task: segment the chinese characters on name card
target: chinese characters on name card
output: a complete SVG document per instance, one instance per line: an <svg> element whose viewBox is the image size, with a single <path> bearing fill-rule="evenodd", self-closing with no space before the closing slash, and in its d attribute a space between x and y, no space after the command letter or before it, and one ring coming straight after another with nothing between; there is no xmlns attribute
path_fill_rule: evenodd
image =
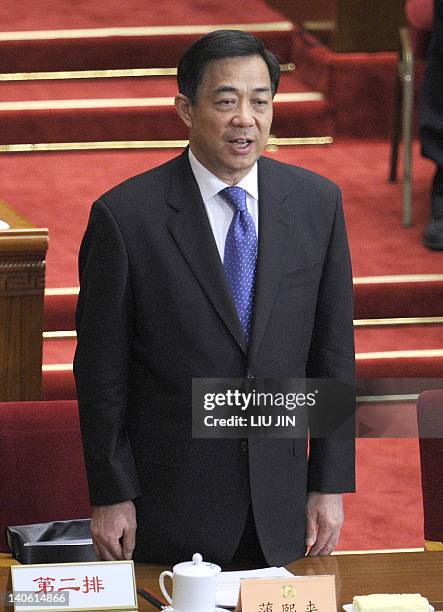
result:
<svg viewBox="0 0 443 612"><path fill-rule="evenodd" d="M11 566L13 593L35 593L41 595L53 595L57 593L69 593L69 606L51 604L54 610L88 610L112 608L137 609L137 599L135 585L134 567L132 561L70 563ZM17 598L15 608L16 612L34 611L47 609L49 605L26 605L29 600Z"/></svg>
<svg viewBox="0 0 443 612"><path fill-rule="evenodd" d="M323 576L304 576L280 579L241 580L241 598L242 612L336 612L335 578L331 575Z"/></svg>

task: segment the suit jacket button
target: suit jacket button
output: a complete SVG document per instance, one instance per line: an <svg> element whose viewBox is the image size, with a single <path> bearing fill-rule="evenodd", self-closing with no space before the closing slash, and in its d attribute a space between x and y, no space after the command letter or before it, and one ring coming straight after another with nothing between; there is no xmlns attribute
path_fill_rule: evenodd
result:
<svg viewBox="0 0 443 612"><path fill-rule="evenodd" d="M248 440L242 440L240 444L240 447L241 451L246 452L247 452L248 448Z"/></svg>

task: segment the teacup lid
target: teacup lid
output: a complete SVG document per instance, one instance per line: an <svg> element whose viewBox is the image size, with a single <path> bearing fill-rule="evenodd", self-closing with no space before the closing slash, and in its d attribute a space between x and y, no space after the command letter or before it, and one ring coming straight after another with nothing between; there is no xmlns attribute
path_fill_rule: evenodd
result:
<svg viewBox="0 0 443 612"><path fill-rule="evenodd" d="M208 562L204 562L201 554L195 553L192 558L192 561L184 562L174 565L173 569L173 573L182 575L199 577L204 576L217 575L221 570L220 566Z"/></svg>

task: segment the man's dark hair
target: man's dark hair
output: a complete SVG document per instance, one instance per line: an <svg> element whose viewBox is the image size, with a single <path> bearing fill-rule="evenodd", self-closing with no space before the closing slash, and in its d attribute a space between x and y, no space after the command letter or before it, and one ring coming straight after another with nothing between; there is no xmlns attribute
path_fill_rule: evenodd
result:
<svg viewBox="0 0 443 612"><path fill-rule="evenodd" d="M280 76L280 67L277 58L265 48L263 42L250 33L236 30L219 30L207 34L200 38L185 51L178 64L177 77L179 92L189 98L191 103L195 103L198 89L203 77L207 65L210 61L234 57L259 55L266 62L270 76L272 93L274 97L278 87Z"/></svg>

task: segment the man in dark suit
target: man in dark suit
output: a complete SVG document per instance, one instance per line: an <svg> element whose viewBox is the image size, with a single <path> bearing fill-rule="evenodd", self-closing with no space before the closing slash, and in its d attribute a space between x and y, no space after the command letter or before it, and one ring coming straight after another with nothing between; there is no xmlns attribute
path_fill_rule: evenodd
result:
<svg viewBox="0 0 443 612"><path fill-rule="evenodd" d="M241 559L251 563L284 564L306 554L330 554L337 542L343 519L341 492L354 490L353 440L311 439L308 458L306 439L192 439L191 434L192 378L243 378L252 384L258 378L329 377L353 382L354 373L351 271L339 189L333 183L311 172L261 157L272 122L272 100L279 82L279 63L253 35L236 31L218 31L200 38L182 57L178 70L177 111L189 129L190 145L180 156L111 190L94 204L80 253L81 288L77 316L78 346L74 364L91 501L93 505L92 531L96 552L105 559L133 558L153 562L174 562L189 558L198 550L209 560L224 563Z"/></svg>
<svg viewBox="0 0 443 612"><path fill-rule="evenodd" d="M431 190L431 205L430 218L423 236L423 242L429 248L435 250L443 250L443 0L434 0L434 17L431 38L428 50L428 61L421 91L419 122L420 126L420 136L423 155L433 161L436 167ZM426 6L419 7L423 3L413 2L410 10L417 6L416 12L421 8L425 10Z"/></svg>

